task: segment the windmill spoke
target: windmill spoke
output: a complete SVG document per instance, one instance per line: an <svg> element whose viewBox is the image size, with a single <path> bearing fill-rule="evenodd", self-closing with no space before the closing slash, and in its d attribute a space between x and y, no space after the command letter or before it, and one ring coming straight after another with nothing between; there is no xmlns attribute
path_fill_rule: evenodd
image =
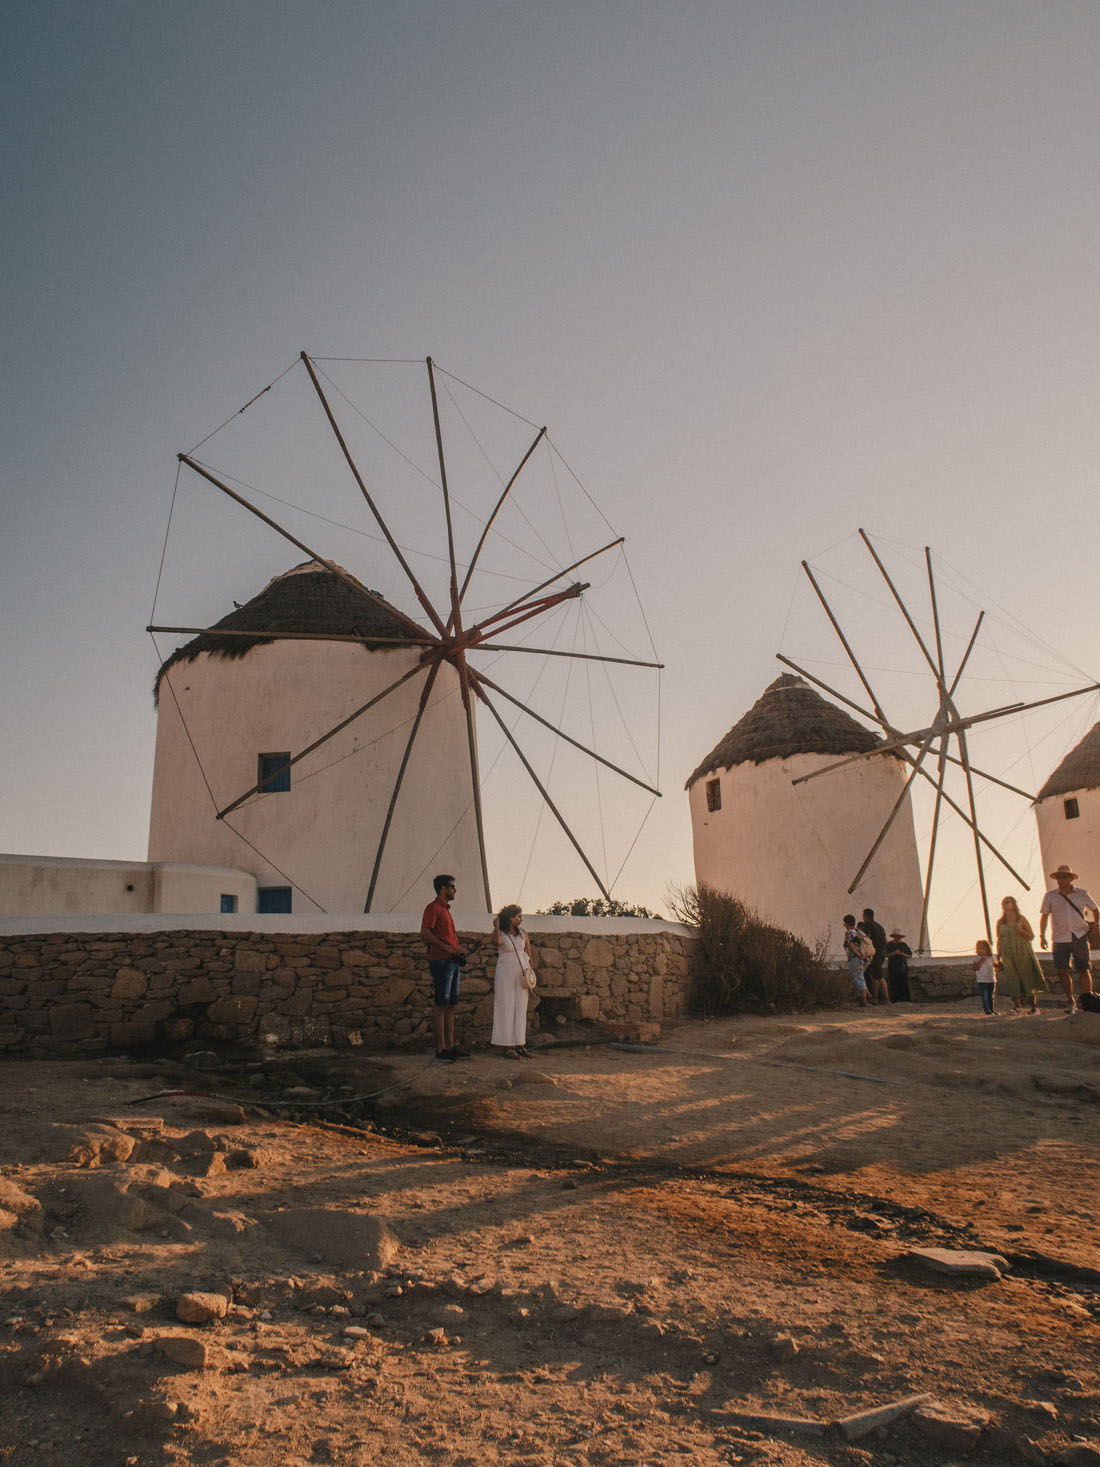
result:
<svg viewBox="0 0 1100 1467"><path fill-rule="evenodd" d="M888 720L859 663L807 562L803 560L801 564L841 643L875 710L876 718L884 727L888 726Z"/></svg>
<svg viewBox="0 0 1100 1467"><path fill-rule="evenodd" d="M930 897L930 892L939 822L944 791L943 787L946 770L944 741L940 745L938 764L938 776L927 862L918 939L918 950L922 953L928 950L929 945L927 919Z"/></svg>
<svg viewBox="0 0 1100 1467"><path fill-rule="evenodd" d="M887 571L866 533L863 529L858 529L859 533L882 575L917 643L936 679L942 691L943 683L940 672Z"/></svg>
<svg viewBox="0 0 1100 1467"><path fill-rule="evenodd" d="M426 709L429 697L441 664L437 659L431 666L422 691L418 707L394 784L376 854L364 907L364 913L369 913L394 812L412 749Z"/></svg>
<svg viewBox="0 0 1100 1467"><path fill-rule="evenodd" d="M534 647L520 644L512 645L489 643L478 643L477 651L510 652L570 658L652 669L662 669L665 664L609 655L584 653L559 649Z"/></svg>
<svg viewBox="0 0 1100 1467"><path fill-rule="evenodd" d="M310 359L306 352L302 351L301 357L320 400L331 427L356 482L373 516L396 559L409 580L416 596L440 634L445 635L444 625L405 559L401 550L382 517L358 470Z"/></svg>
<svg viewBox="0 0 1100 1467"><path fill-rule="evenodd" d="M459 594L460 605L464 598L486 540L493 524L500 510L522 471L548 431L544 425L540 430L518 466L509 480L487 520L477 545L470 560Z"/></svg>
<svg viewBox="0 0 1100 1467"><path fill-rule="evenodd" d="M508 701L571 745L619 775L658 797L662 796L661 792L643 780L631 774L573 738L544 718L482 673L470 671L477 683L486 685Z"/></svg>
<svg viewBox="0 0 1100 1467"><path fill-rule="evenodd" d="M498 620L503 618L517 607L535 597L543 590L581 566L623 543L625 537L619 537L576 561L553 575L496 612L493 619Z"/></svg>
<svg viewBox="0 0 1100 1467"><path fill-rule="evenodd" d="M1027 791L1021 789L975 766L971 763L970 768L972 773L1033 803L1037 800L1037 796ZM961 761L958 757L945 752L944 759L958 767L962 767Z"/></svg>
<svg viewBox="0 0 1100 1467"><path fill-rule="evenodd" d="M423 629L376 594L358 582L343 569L314 550L186 454L179 454L178 459L223 492L306 554L319 568L332 574L385 611L391 618L399 620L408 625L418 639L423 637Z"/></svg>
<svg viewBox="0 0 1100 1467"><path fill-rule="evenodd" d="M984 869L982 859L980 835L977 824L977 815L972 775L969 767L965 735L960 731L957 736L961 759L965 773L973 834L980 892L985 920L987 938L991 943L993 937L990 919Z"/></svg>
<svg viewBox="0 0 1100 1467"><path fill-rule="evenodd" d="M490 711L553 815L581 859L606 900L610 900L610 894L605 885L593 866L514 737L497 710L482 688L475 684L480 699Z"/></svg>
<svg viewBox="0 0 1100 1467"><path fill-rule="evenodd" d="M948 691L949 696L953 696L974 646L985 615L984 609L979 615L973 631L954 678Z"/></svg>
<svg viewBox="0 0 1100 1467"><path fill-rule="evenodd" d="M244 794L216 814L216 818L220 820L244 803L272 780L275 774L287 770L328 741L410 679L423 671L423 666L419 663L316 740L291 758L288 763L270 774L265 781L259 782Z"/></svg>
<svg viewBox="0 0 1100 1467"><path fill-rule="evenodd" d="M514 615L500 626L493 625L502 619L499 614L487 618L471 627L463 636L466 645L475 645L489 635L497 635L542 614L567 600L578 599L589 587L589 583L576 582L566 590L517 607Z"/></svg>
<svg viewBox="0 0 1100 1467"><path fill-rule="evenodd" d="M978 829L975 823L961 806L944 790L942 794L943 801L971 827L977 837L1026 890L1030 890L1030 884L1008 861ZM936 788L936 781L923 768L920 776ZM911 756L903 755L903 757L911 758Z"/></svg>
<svg viewBox="0 0 1100 1467"><path fill-rule="evenodd" d="M941 697L947 695L946 678L940 621L933 574L930 548L925 546L925 555L935 637L938 669L937 678L941 691Z"/></svg>
<svg viewBox="0 0 1100 1467"><path fill-rule="evenodd" d="M430 355L426 360L443 500L447 535L449 566L450 571L449 584L451 610L444 631L444 635L452 629L457 633L461 633L461 610L458 590L453 527L450 498L438 405L433 363Z"/></svg>
<svg viewBox="0 0 1100 1467"><path fill-rule="evenodd" d="M462 697L465 712L472 791L486 911L492 912L487 853L481 797L481 783L473 704L470 694L472 672L462 655L459 666Z"/></svg>
<svg viewBox="0 0 1100 1467"><path fill-rule="evenodd" d="M887 819L848 889L849 894L853 893L885 838L907 798L912 784L920 771L922 762L936 735L932 731L922 745L901 791Z"/></svg>
<svg viewBox="0 0 1100 1467"><path fill-rule="evenodd" d="M801 667L801 666L782 654L776 654L776 659L792 669L806 679L852 709L871 722L879 722L889 733L893 734L897 731L884 719L877 714L868 712L858 704Z"/></svg>

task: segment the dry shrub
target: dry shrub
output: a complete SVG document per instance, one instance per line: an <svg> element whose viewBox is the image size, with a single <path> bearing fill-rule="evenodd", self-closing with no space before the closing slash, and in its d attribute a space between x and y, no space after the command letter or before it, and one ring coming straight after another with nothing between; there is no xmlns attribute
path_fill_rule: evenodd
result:
<svg viewBox="0 0 1100 1467"><path fill-rule="evenodd" d="M671 891L670 906L676 919L695 930L698 939L692 955L693 1005L698 1012L709 1015L751 1011L790 1010L837 1006L850 996L851 982L846 970L841 972L826 963L824 942L814 949L790 932L766 922L734 896L701 883Z"/></svg>

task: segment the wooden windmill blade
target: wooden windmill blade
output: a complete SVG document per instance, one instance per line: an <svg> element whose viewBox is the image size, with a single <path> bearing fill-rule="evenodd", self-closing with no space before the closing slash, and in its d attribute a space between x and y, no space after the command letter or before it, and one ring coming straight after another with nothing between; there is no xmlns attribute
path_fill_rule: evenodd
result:
<svg viewBox="0 0 1100 1467"><path fill-rule="evenodd" d="M604 770L657 796L656 784L633 773L577 737L490 678L482 680L468 659L478 653L515 653L542 658L575 658L591 664L652 669L662 666L657 660L497 639L523 624L535 625L553 611L583 596L587 583L560 584L579 567L622 545L622 536L541 577L534 586L471 624L464 624L463 600L502 510L547 432L540 429L509 477L480 531L461 583L449 474L432 359L427 366L442 509L446 530L448 587L445 602L437 603L414 571L376 491L372 489L340 424L316 360L304 352L299 356L332 434L361 497L430 624L426 627L404 614L227 482L227 477L189 454L178 455L181 463L306 555L313 566L351 587L398 623L398 635L360 635L345 631L314 631L297 627L263 628L239 624L192 628L151 622L150 633L190 631L199 638L240 639L246 648L257 642L356 642L368 648L420 648L419 662L290 755L279 772L288 772L421 675L424 681L399 766L394 774L366 888L365 910L371 910L395 825L402 819L402 788L444 663L453 668L462 702L470 794L485 907L491 910L488 847L481 801L482 780L474 711L478 701L488 708L518 760L605 896L609 893L568 822L492 702L496 694ZM218 821L265 797L272 776L268 773L230 800L215 801ZM263 858L281 871L269 854Z"/></svg>
<svg viewBox="0 0 1100 1467"><path fill-rule="evenodd" d="M890 719L833 607L829 603L808 562L802 561L803 569L870 703L869 709L838 691L782 653L778 659L883 730L883 739L876 749L851 755L799 776L793 783L805 783L872 757L895 752L911 767L905 787L848 888L852 892L871 867L889 829L905 807L909 791L918 777L934 789L932 820L924 871L919 946L925 951L928 941L927 922L943 808L952 810L971 829L979 892L987 936L992 935L983 851L992 854L1026 890L1029 885L981 830L976 780L983 780L1032 801L1035 797L1007 781L972 764L966 734L972 727L1019 715L1042 706L1098 690L1100 684L1094 683L1046 698L1011 703L970 714L961 712L955 696L980 634L986 612L980 612L957 668L949 675L945 656L939 604L930 548L923 548L933 633L930 647L870 536L861 528L859 533L934 681L935 715L925 727L906 730ZM961 769L965 785L965 808L948 793L945 783L949 768ZM933 775L922 766L928 754L935 754L937 772Z"/></svg>

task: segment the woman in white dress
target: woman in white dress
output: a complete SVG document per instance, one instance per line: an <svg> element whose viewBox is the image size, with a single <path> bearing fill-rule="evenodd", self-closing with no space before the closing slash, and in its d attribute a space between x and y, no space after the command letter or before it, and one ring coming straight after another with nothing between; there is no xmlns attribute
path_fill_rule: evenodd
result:
<svg viewBox="0 0 1100 1467"><path fill-rule="evenodd" d="M534 973L528 936L521 924L523 910L517 905L507 905L494 920L494 934L498 948L498 954L494 983L494 1000L492 1045L501 1049L508 1058L533 1058L526 1046L526 1032L528 997L534 986Z"/></svg>

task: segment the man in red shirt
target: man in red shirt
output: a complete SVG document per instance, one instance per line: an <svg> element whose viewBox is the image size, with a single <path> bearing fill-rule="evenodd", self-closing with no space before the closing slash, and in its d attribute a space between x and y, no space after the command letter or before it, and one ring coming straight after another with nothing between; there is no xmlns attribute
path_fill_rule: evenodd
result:
<svg viewBox="0 0 1100 1467"><path fill-rule="evenodd" d="M456 892L455 878L447 873L433 877L436 899L426 907L422 917L421 934L426 940L434 998L433 1021L437 1060L449 1062L470 1057L468 1053L457 1048L454 1039L455 1009L458 1004L461 950L449 906Z"/></svg>

